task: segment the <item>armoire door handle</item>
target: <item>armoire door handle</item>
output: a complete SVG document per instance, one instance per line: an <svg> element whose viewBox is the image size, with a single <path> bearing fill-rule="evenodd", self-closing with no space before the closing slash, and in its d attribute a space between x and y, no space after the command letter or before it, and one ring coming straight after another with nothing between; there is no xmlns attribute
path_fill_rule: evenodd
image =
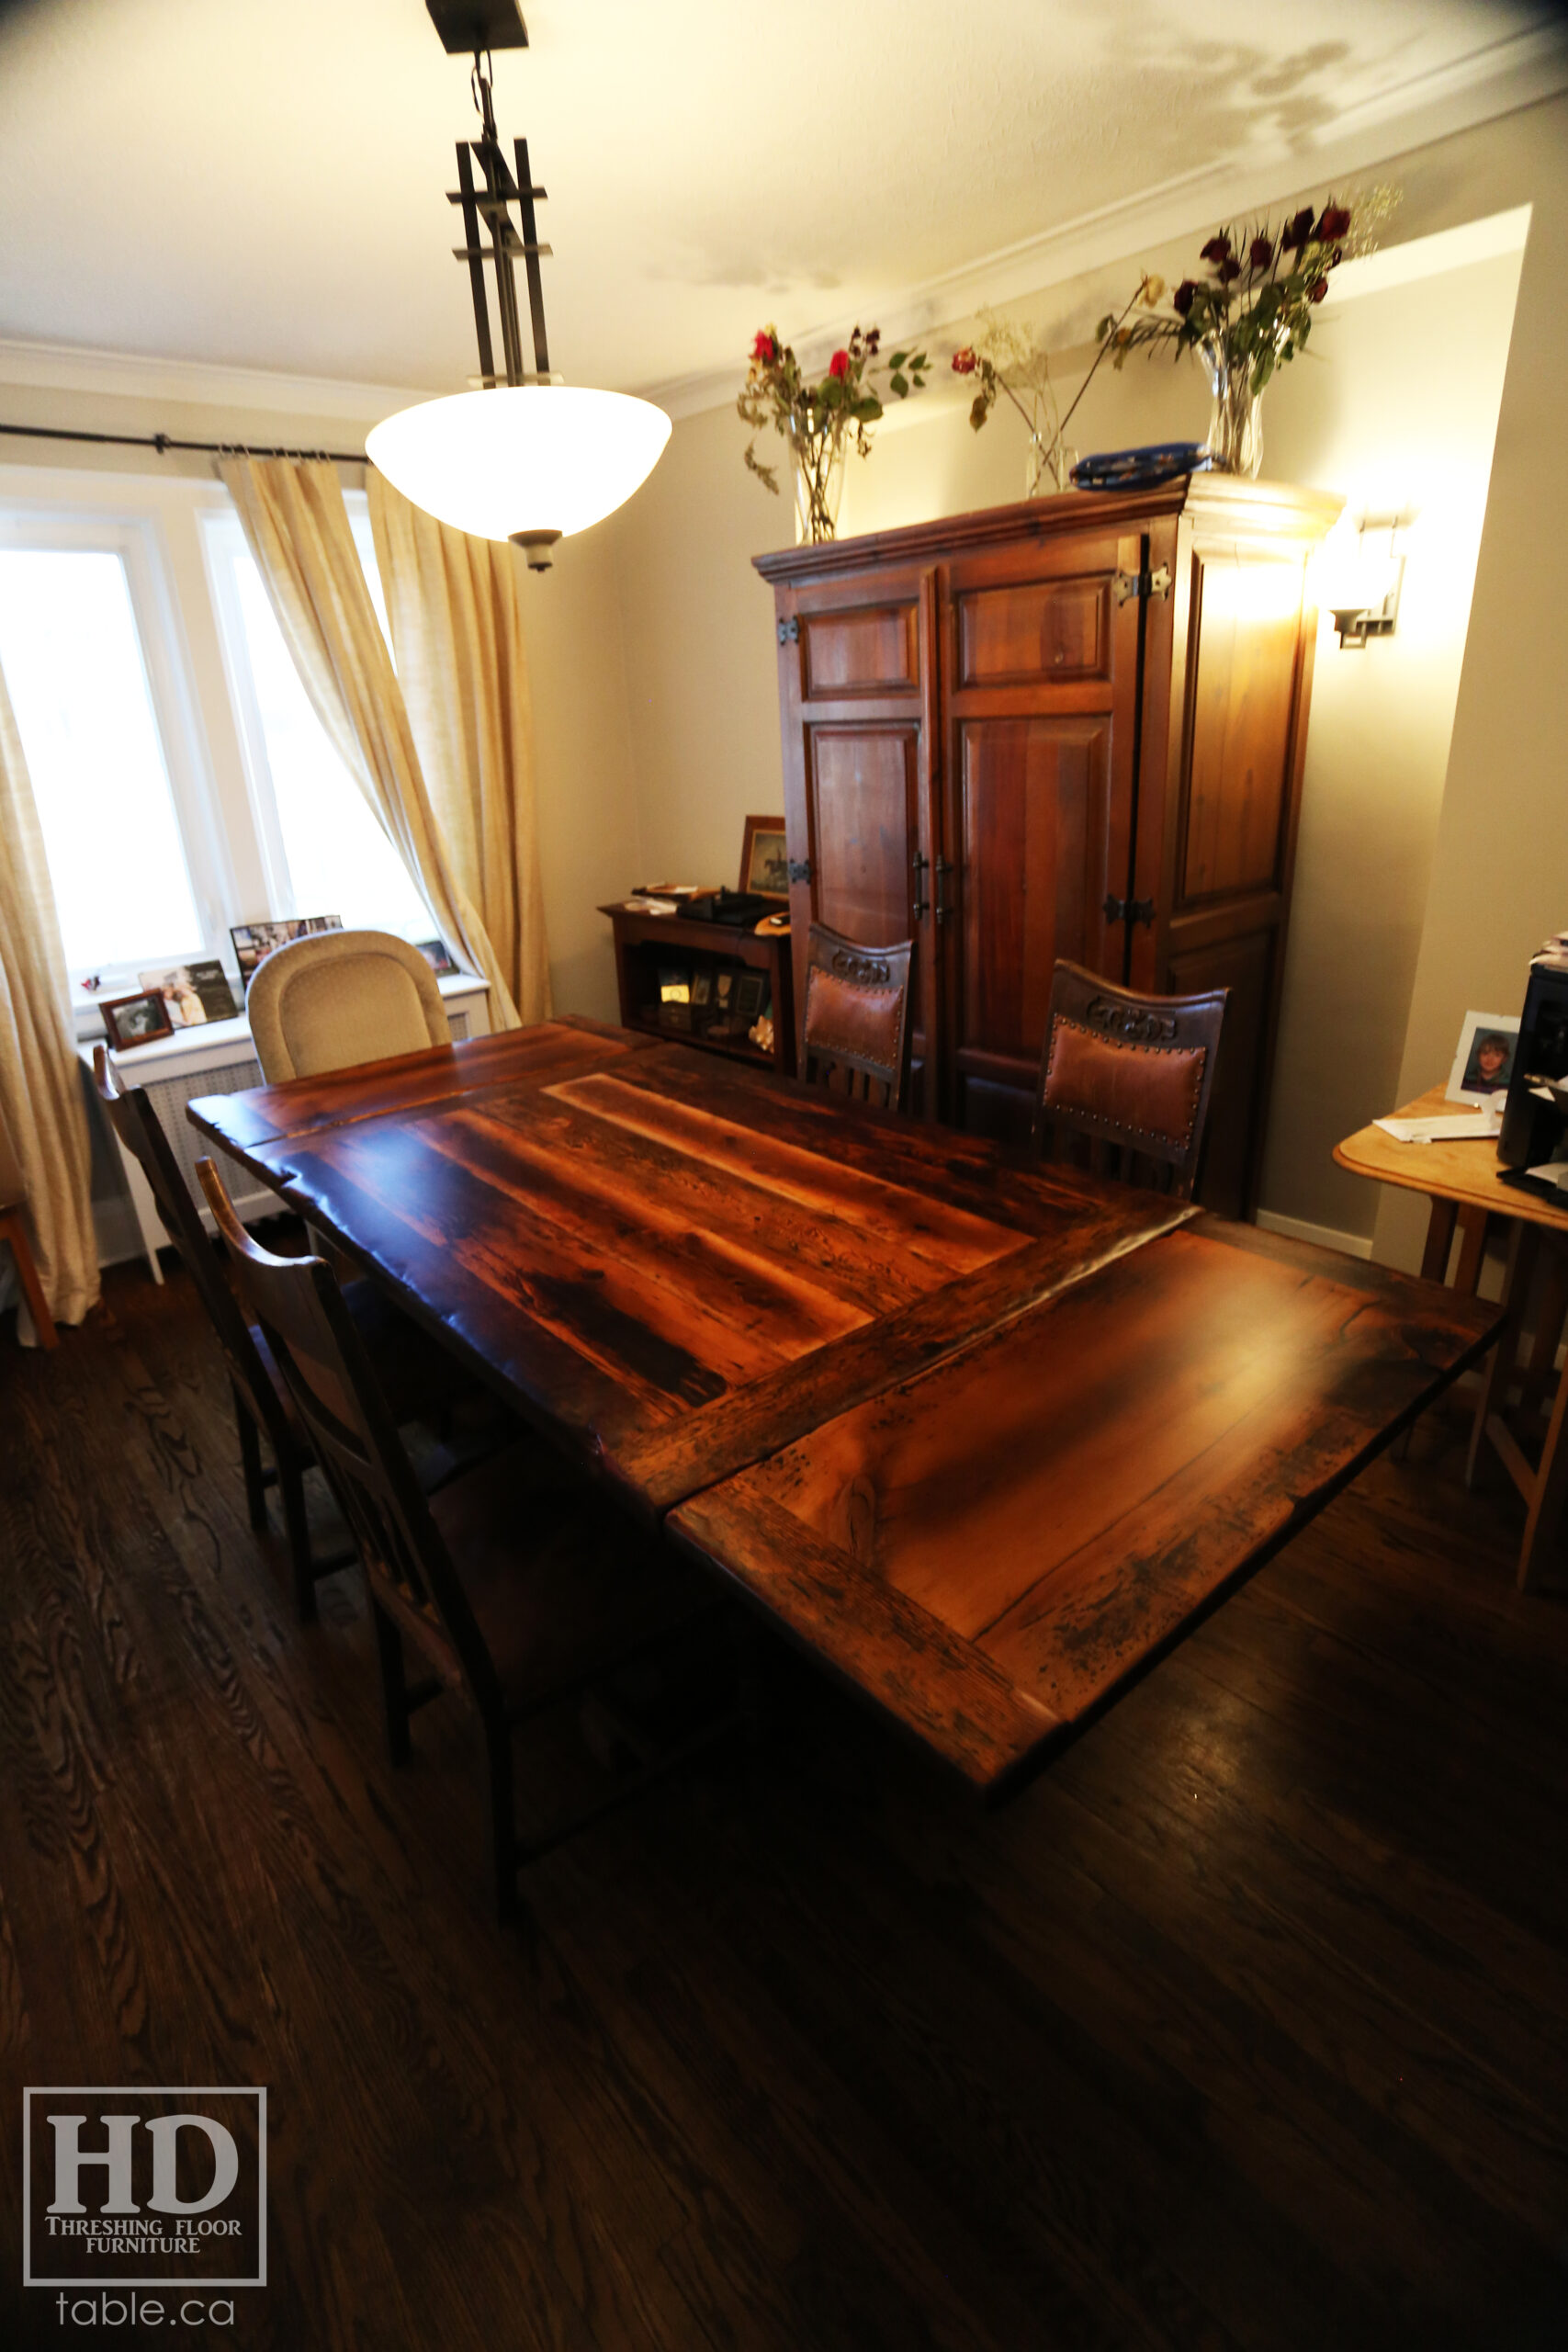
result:
<svg viewBox="0 0 1568 2352"><path fill-rule="evenodd" d="M953 862L939 855L935 861L934 865L936 897L935 916L939 923L943 922L952 910L947 901L943 887L945 879L955 870Z"/></svg>
<svg viewBox="0 0 1568 2352"><path fill-rule="evenodd" d="M930 862L924 854L917 851L913 855L911 862L914 882L915 897L912 906L912 914L915 920L922 919L930 910L930 900L924 894L924 876Z"/></svg>

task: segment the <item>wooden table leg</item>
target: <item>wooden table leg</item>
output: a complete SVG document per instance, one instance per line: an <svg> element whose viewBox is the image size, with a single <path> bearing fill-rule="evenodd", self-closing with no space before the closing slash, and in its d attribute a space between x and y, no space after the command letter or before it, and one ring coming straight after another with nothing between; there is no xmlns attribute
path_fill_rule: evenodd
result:
<svg viewBox="0 0 1568 2352"><path fill-rule="evenodd" d="M1457 1212L1457 1204L1435 1195L1430 1198L1428 1230L1420 1271L1422 1278L1441 1283L1446 1281L1448 1262Z"/></svg>
<svg viewBox="0 0 1568 2352"><path fill-rule="evenodd" d="M1461 1243L1453 1286L1463 1295L1475 1295L1483 1261L1489 1214L1483 1208L1465 1207L1459 1210L1459 1223L1461 1235Z"/></svg>
<svg viewBox="0 0 1568 2352"><path fill-rule="evenodd" d="M1500 1415L1516 1366L1531 1281L1539 1253L1540 1227L1523 1219L1514 1221L1502 1296L1506 1317L1484 1371L1467 1457L1465 1485L1472 1486L1481 1449L1495 1413Z"/></svg>
<svg viewBox="0 0 1568 2352"><path fill-rule="evenodd" d="M39 1346L48 1351L57 1344L56 1329L39 1278L27 1231L18 1209L10 1209L0 1213L0 1240L8 1241L15 1260L19 1283L32 1319Z"/></svg>
<svg viewBox="0 0 1568 2352"><path fill-rule="evenodd" d="M1529 1590L1535 1579L1541 1554L1555 1534L1568 1485L1568 1447L1562 1443L1565 1419L1568 1415L1568 1371L1564 1372L1557 1389L1544 1447L1535 1477L1533 1490L1528 1498L1529 1509L1517 1574L1518 1589Z"/></svg>

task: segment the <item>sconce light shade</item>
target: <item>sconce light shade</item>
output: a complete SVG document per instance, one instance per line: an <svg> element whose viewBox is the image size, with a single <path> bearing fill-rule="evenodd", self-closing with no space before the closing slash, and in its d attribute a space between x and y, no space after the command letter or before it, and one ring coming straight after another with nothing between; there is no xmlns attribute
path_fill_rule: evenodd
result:
<svg viewBox="0 0 1568 2352"><path fill-rule="evenodd" d="M592 525L625 503L651 472L671 434L671 420L660 409L640 399L603 390L532 384L495 387L417 404L383 420L367 435L367 453L386 477L414 503L467 534L524 544L530 553Z"/></svg>

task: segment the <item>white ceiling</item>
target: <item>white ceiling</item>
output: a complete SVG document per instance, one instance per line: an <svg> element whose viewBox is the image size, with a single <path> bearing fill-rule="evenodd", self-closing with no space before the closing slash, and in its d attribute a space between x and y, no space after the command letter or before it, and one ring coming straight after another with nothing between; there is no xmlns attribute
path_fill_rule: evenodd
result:
<svg viewBox="0 0 1568 2352"><path fill-rule="evenodd" d="M496 58L496 111L503 141L524 132L550 200L542 211L552 363L573 381L648 389L736 368L757 324L773 319L794 339L854 318L933 315L934 288L961 290L978 264L1020 246L1038 285L1050 274L1032 256L1182 196L1193 219L1222 165L1265 193L1304 186L1357 126L1386 153L1438 102L1487 89L1552 46L1551 0L846 0L809 7L720 0L524 0L532 47ZM457 390L476 366L466 274L452 258L454 141L473 126L466 63L445 57L421 0L0 0L0 337L396 386Z"/></svg>

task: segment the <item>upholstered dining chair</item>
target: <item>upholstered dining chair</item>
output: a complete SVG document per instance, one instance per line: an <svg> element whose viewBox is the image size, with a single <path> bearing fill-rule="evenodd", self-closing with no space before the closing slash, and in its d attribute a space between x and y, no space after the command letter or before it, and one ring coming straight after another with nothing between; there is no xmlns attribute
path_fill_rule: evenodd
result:
<svg viewBox="0 0 1568 2352"><path fill-rule="evenodd" d="M1093 1170L1190 1198L1198 1176L1228 989L1171 997L1134 994L1068 961L1055 967L1037 1097L1034 1137L1042 1158L1079 1158Z"/></svg>
<svg viewBox="0 0 1568 2352"><path fill-rule="evenodd" d="M278 1258L258 1245L237 1218L213 1162L202 1159L197 1170L233 1265L241 1293L281 1372L355 1539L372 1600L389 1750L394 1765L409 1760L411 1713L448 1690L465 1691L481 1720L488 1768L496 1912L503 1921L516 1911L519 1868L674 1767L718 1728L667 1750L589 1810L525 1839L516 1830L513 1735L523 1724L592 1686L721 1603L710 1581L644 1532L538 1440L525 1436L430 1498L420 1490L363 1339L325 1260ZM406 1643L425 1669L418 1681L408 1681Z"/></svg>
<svg viewBox="0 0 1568 2352"><path fill-rule="evenodd" d="M216 1333L231 1385L248 1513L254 1532L267 1528L266 1488L276 1484L282 1502L296 1609L302 1623L316 1615L315 1584L355 1556L350 1549L317 1556L312 1550L302 1479L315 1459L311 1442L259 1331L246 1321L145 1089L125 1088L101 1046L94 1057L97 1093L117 1136L146 1175L163 1225L190 1277ZM405 1420L445 1411L455 1377L451 1359L406 1322L367 1279L348 1286L349 1309L376 1355L394 1409ZM271 1465L263 1462L261 1438L272 1454Z"/></svg>
<svg viewBox="0 0 1568 2352"><path fill-rule="evenodd" d="M419 951L396 935L372 931L337 931L307 935L270 953L253 973L246 998L246 1013L258 1060L269 1084L450 1044L449 1025L434 976Z"/></svg>
<svg viewBox="0 0 1568 2352"><path fill-rule="evenodd" d="M10 1245L21 1291L34 1326L39 1346L51 1350L57 1343L57 1331L39 1281L25 1216L27 1191L20 1165L3 1115L0 1114L0 1241Z"/></svg>
<svg viewBox="0 0 1568 2352"><path fill-rule="evenodd" d="M808 934L805 1006L802 1024L803 1074L808 1082L896 1110L903 1107L908 1070L908 1001L913 941L875 947L863 945L815 922Z"/></svg>

